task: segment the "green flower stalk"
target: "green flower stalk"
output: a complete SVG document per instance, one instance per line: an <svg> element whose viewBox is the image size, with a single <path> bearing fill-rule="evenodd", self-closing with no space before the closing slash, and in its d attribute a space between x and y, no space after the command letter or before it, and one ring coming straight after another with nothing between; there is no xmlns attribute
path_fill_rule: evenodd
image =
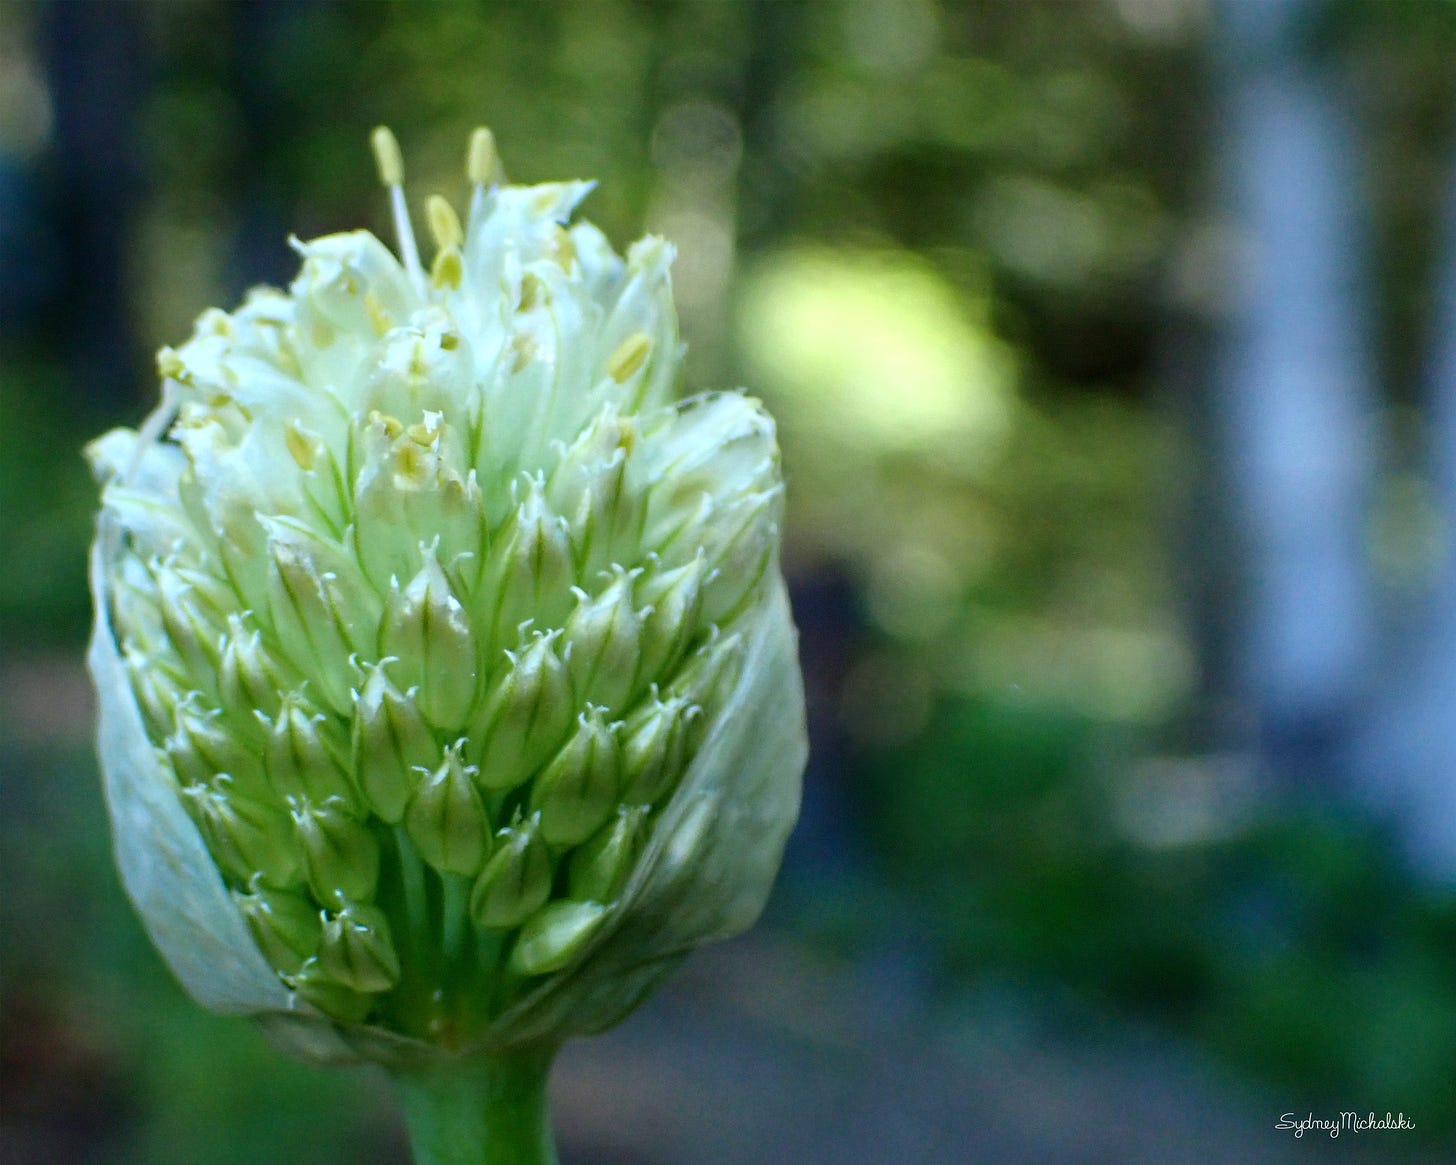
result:
<svg viewBox="0 0 1456 1165"><path fill-rule="evenodd" d="M399 232L399 258L364 230L295 243L303 268L289 290L256 289L235 312L205 311L190 341L159 354L163 401L138 431L113 430L87 449L104 491L90 571L97 618L88 660L99 694L99 750L120 875L156 947L187 990L207 1008L252 1015L289 1051L320 1062L377 1061L397 1077L420 1161L541 1163L554 1159L545 1110L545 1073L561 1041L615 1024L695 945L741 932L760 913L795 815L806 748L794 633L778 563L782 486L773 422L756 402L730 391L677 400L682 356L669 284L670 245L647 237L619 258L596 227L570 220L589 183L501 186L489 131L476 131L466 161L473 194L466 222L439 196L427 203L435 256L426 271L409 224L398 145L383 129L373 139Z"/></svg>

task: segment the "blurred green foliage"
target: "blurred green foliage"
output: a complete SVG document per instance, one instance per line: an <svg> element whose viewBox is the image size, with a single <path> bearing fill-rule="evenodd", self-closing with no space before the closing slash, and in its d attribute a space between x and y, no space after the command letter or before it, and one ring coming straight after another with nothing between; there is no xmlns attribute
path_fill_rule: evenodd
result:
<svg viewBox="0 0 1456 1165"><path fill-rule="evenodd" d="M747 382L781 418L790 489L789 566L797 578L847 577L859 623L838 628L840 671L810 677L842 761L826 776L847 788L889 908L847 913L894 923L901 903L925 923L952 990L986 975L1070 988L1109 1010L1172 1024L1235 1066L1311 1097L1419 1113L1426 1137L1456 1130L1456 903L1414 883L1374 826L1327 811L1271 807L1227 758L1199 756L1199 659L1175 591L1180 496L1200 451L1169 415L1160 335L1203 303L1210 157L1209 6L1190 1L630 0L230 3L130 3L149 55L134 145L148 179L128 230L128 301L137 357L184 336L202 306L235 298L259 268L289 278L284 236L388 224L364 140L372 124L390 122L405 145L412 196L461 190L460 148L473 124L492 125L511 179L600 178L586 212L621 244L647 227L673 237L692 385ZM66 1033L91 1033L129 1141L105 1160L238 1162L271 1159L270 1143L207 1142L208 1113L272 1112L266 1135L328 1159L362 1159L382 1128L317 1124L296 1098L354 1086L281 1063L243 1027L181 1008L109 872L101 809L83 748L33 745L7 751L3 914L10 1030L56 1032L53 1045L85 1060ZM86 615L84 564L93 495L77 450L106 423L136 423L155 389L127 367L83 432L68 381L75 341L41 317L1 341L0 637L29 654L80 642ZM1310 49L1344 60L1376 118L1373 200L1384 236L1391 384L1410 390L1439 182L1436 150L1451 126L1449 4L1336 3ZM59 5L0 7L0 45L38 72L36 38ZM255 255L246 227L259 214L278 229ZM38 174L65 141L18 155ZM807 905L789 922L823 932ZM0 150L23 140L0 120Z"/></svg>

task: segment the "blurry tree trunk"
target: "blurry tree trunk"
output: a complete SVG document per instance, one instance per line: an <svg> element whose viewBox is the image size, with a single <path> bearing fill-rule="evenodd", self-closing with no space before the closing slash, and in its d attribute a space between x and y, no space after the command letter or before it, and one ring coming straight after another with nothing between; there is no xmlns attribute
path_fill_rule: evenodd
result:
<svg viewBox="0 0 1456 1165"><path fill-rule="evenodd" d="M1407 623L1415 631L1399 644L1383 681L1379 711L1363 741L1362 768L1380 782L1404 826L1404 833L1415 858L1430 876L1456 882L1456 161L1453 157L1448 181L1432 328L1433 342L1427 375L1432 474L1444 513L1444 546L1434 583L1424 597L1424 609L1411 612Z"/></svg>
<svg viewBox="0 0 1456 1165"><path fill-rule="evenodd" d="M1234 682L1256 719L1257 746L1267 767L1280 779L1322 783L1349 776L1351 742L1364 701L1372 635L1371 599L1365 571L1364 524L1371 469L1369 426L1375 409L1368 327L1370 288L1361 264L1364 239L1352 163L1357 153L1333 87L1305 52L1300 38L1316 5L1308 0L1222 0L1218 71L1222 115L1223 177L1236 238L1233 298L1215 374L1213 409L1224 453L1230 508L1244 565Z"/></svg>

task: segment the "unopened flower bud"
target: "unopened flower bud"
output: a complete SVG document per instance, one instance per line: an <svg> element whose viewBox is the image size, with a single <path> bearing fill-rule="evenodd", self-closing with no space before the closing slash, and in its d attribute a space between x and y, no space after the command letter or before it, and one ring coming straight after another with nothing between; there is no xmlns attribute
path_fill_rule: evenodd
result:
<svg viewBox="0 0 1456 1165"><path fill-rule="evenodd" d="M477 646L472 624L435 558L433 548L425 551L423 567L402 590L396 589L387 600L380 636L380 651L399 660L398 671L402 683L418 689L416 701L424 717L437 727L460 726L474 699L477 680Z"/></svg>
<svg viewBox="0 0 1456 1165"><path fill-rule="evenodd" d="M378 880L380 859L378 842L367 826L349 812L344 801L336 796L316 803L304 795L287 798L309 886L319 901L332 901L336 893L352 900L368 900L373 894Z"/></svg>
<svg viewBox="0 0 1456 1165"><path fill-rule="evenodd" d="M649 806L640 805L620 806L614 817L594 835L571 853L568 870L568 890L571 899L609 903L614 900L630 875L640 853Z"/></svg>
<svg viewBox="0 0 1456 1165"><path fill-rule="evenodd" d="M368 1015L374 1004L373 996L339 982L323 967L319 957L312 957L304 962L297 972L284 975L285 981L298 997L337 1021L344 1023L359 1023Z"/></svg>
<svg viewBox="0 0 1456 1165"><path fill-rule="evenodd" d="M436 763L439 748L414 699L399 690L390 679L385 668L396 660L388 659L372 666L357 699L353 728L352 745L353 773L371 809L388 824L398 823L404 814L406 804L419 776L412 771Z"/></svg>
<svg viewBox="0 0 1456 1165"><path fill-rule="evenodd" d="M779 524L782 507L781 486L739 499L714 512L699 544L704 547L714 570L704 581L701 616L706 622L719 623L737 613L748 598L759 591L758 584L778 543Z"/></svg>
<svg viewBox="0 0 1456 1165"><path fill-rule="evenodd" d="M702 719L702 709L682 695L673 695L665 701L653 697L625 722L622 735L623 797L628 804L655 805L673 788L681 775L690 752L690 737L694 722Z"/></svg>
<svg viewBox="0 0 1456 1165"><path fill-rule="evenodd" d="M290 686L288 673L279 660L263 647L261 635L257 629L247 629L241 616L235 612L229 616L229 629L219 665L218 682L221 702L233 722L259 738L263 734L254 712L271 719L277 715L282 693Z"/></svg>
<svg viewBox="0 0 1456 1165"><path fill-rule="evenodd" d="M710 707L737 683L744 652L744 645L741 635L734 634L716 636L689 657L669 686L668 691L669 696L680 696L701 707Z"/></svg>
<svg viewBox="0 0 1456 1165"><path fill-rule="evenodd" d="M220 774L228 774L231 788L253 797L266 797L266 783L259 757L242 744L224 723L222 714L217 709L204 709L195 700L185 699L175 708L176 728L164 743L179 781L184 785L204 785Z"/></svg>
<svg viewBox="0 0 1456 1165"><path fill-rule="evenodd" d="M320 909L306 896L289 891L271 889L253 879L247 892L234 892L233 896L259 948L272 965L284 973L294 973L317 952L322 931Z"/></svg>
<svg viewBox="0 0 1456 1165"><path fill-rule="evenodd" d="M247 883L259 874L272 885L282 886L292 885L298 873L298 858L288 835L287 818L273 807L250 799L237 792L231 776L220 774L207 783L186 785L181 788L183 800L218 863L240 882Z"/></svg>
<svg viewBox="0 0 1456 1165"><path fill-rule="evenodd" d="M479 871L490 850L490 824L473 779L477 769L464 764L461 755L463 741L446 748L443 762L434 771L422 776L405 812L405 826L425 861L440 871L453 874L472 875Z"/></svg>
<svg viewBox="0 0 1456 1165"><path fill-rule="evenodd" d="M318 804L333 797L347 803L354 798L348 777L341 765L342 741L333 738L335 733L326 716L313 709L300 693L290 693L283 698L265 745L266 768L273 788L280 797L305 796Z"/></svg>
<svg viewBox="0 0 1456 1165"><path fill-rule="evenodd" d="M615 725L606 722L604 708L590 704L579 717L577 730L532 784L530 807L541 814L541 836L553 847L574 846L589 837L608 817L617 803L620 779L620 763Z"/></svg>
<svg viewBox="0 0 1456 1165"><path fill-rule="evenodd" d="M218 623L207 617L208 605L175 567L159 564L154 568L159 598L158 607L166 634L172 647L182 658L190 673L204 679L204 690L210 695L215 694L216 672L220 654L221 629Z"/></svg>
<svg viewBox="0 0 1456 1165"><path fill-rule="evenodd" d="M565 520L549 508L539 480L527 478L521 499L501 538L492 546L481 586L482 593L491 597L493 610L491 642L501 647L514 638L514 630L527 620L535 620L538 626L551 626L565 614L576 575Z"/></svg>
<svg viewBox="0 0 1456 1165"><path fill-rule="evenodd" d="M623 708L634 689L637 676L641 621L633 603L633 575L617 566L606 589L594 598L578 591L578 606L566 623L565 637L571 648L569 667L573 697L579 704L594 703L611 710Z"/></svg>
<svg viewBox="0 0 1456 1165"><path fill-rule="evenodd" d="M549 851L539 832L539 816L499 831L496 840L496 849L474 886L470 904L471 913L477 925L483 928L509 928L517 926L545 904L550 895L553 873Z"/></svg>
<svg viewBox="0 0 1456 1165"><path fill-rule="evenodd" d="M264 523L270 529L269 546L273 568L268 581L270 614L280 643L297 669L316 678L320 693L334 711L344 713L350 711L349 658L357 649L350 637L364 627L378 624L378 603L365 600L363 580L342 581L335 572L321 568L313 552L322 539L299 530L296 524L281 518Z"/></svg>
<svg viewBox="0 0 1456 1165"><path fill-rule="evenodd" d="M505 652L509 663L488 695L472 739L479 755L480 781L487 789L504 790L516 787L530 777L563 740L571 724L570 687L567 672L556 650L560 632L534 633L520 652Z"/></svg>
<svg viewBox="0 0 1456 1165"><path fill-rule="evenodd" d="M607 406L562 455L549 480L547 497L570 524L581 576L590 577L613 563L633 556L646 515L645 497L629 470L629 461L638 439L634 420L619 416L614 406Z"/></svg>
<svg viewBox="0 0 1456 1165"><path fill-rule="evenodd" d="M708 572L705 556L700 552L685 564L666 570L659 565L638 585L638 602L642 604L639 670L644 677L664 677L672 673L693 637L704 624L700 618L702 587Z"/></svg>
<svg viewBox="0 0 1456 1165"><path fill-rule="evenodd" d="M386 991L398 984L400 973L400 961L392 941L387 916L378 907L360 903L348 903L342 909L325 915L317 957L320 967L334 981L353 990L372 993Z"/></svg>
<svg viewBox="0 0 1456 1165"><path fill-rule="evenodd" d="M184 691L170 670L156 659L141 650L126 649L123 660L130 687L145 721L145 725L152 737L160 739L173 731L176 709L184 697Z"/></svg>
<svg viewBox="0 0 1456 1165"><path fill-rule="evenodd" d="M603 921L610 907L595 901L583 902L564 900L550 903L528 919L522 926L511 955L510 968L523 976L543 975L563 967L579 952Z"/></svg>

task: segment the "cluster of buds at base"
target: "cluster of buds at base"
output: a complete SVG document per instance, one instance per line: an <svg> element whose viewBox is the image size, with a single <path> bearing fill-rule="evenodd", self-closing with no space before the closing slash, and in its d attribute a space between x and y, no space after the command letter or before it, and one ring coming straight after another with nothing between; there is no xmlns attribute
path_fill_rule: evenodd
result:
<svg viewBox="0 0 1456 1165"><path fill-rule="evenodd" d="M187 343L159 354L164 402L139 432L113 430L88 449L104 491L92 572L97 619L90 660L101 697L101 756L122 876L161 952L200 1001L219 1008L296 1019L313 1040L368 1031L419 1046L505 1045L599 1029L629 1009L673 955L748 926L760 909L796 811L804 753L802 696L777 558L782 489L773 422L755 401L727 391L676 401L682 355L669 286L670 245L644 238L622 260L593 226L570 218L589 183L499 186L488 132L473 137L467 169L474 190L465 222L438 196L427 207L436 255L426 270L409 224L397 145L381 130L374 141L400 233L400 259L362 230L297 244L303 269L288 291L256 289L236 312L207 311Z"/></svg>

